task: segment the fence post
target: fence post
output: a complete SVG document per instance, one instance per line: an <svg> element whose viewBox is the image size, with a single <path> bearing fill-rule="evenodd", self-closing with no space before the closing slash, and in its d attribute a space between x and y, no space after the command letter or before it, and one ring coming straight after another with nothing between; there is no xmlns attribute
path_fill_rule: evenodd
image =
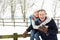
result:
<svg viewBox="0 0 60 40"><path fill-rule="evenodd" d="M13 40L18 40L18 35L19 34L15 33L12 35L14 36Z"/></svg>

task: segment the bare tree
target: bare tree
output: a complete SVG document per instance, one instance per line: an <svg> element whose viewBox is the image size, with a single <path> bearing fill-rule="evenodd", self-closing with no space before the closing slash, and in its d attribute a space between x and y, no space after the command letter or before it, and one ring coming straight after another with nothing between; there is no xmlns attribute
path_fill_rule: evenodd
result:
<svg viewBox="0 0 60 40"><path fill-rule="evenodd" d="M14 16L15 10L16 5L14 0L11 0L11 16L12 20L14 20Z"/></svg>
<svg viewBox="0 0 60 40"><path fill-rule="evenodd" d="M4 0L3 3L1 11L2 11L3 14L3 16L6 8L6 3L5 2L7 1Z"/></svg>
<svg viewBox="0 0 60 40"><path fill-rule="evenodd" d="M42 2L41 9L42 9L44 4L44 0Z"/></svg>
<svg viewBox="0 0 60 40"><path fill-rule="evenodd" d="M26 15L26 0L20 0L21 8L21 9L23 16L24 21L25 23Z"/></svg>
<svg viewBox="0 0 60 40"><path fill-rule="evenodd" d="M56 0L55 3L54 14L53 18L54 17L55 19L56 14L57 4L58 4L58 0Z"/></svg>

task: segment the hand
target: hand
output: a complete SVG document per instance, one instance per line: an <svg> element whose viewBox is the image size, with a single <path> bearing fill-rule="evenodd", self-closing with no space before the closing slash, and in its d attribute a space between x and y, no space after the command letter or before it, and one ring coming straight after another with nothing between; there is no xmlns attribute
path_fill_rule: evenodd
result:
<svg viewBox="0 0 60 40"><path fill-rule="evenodd" d="M47 30L47 28L42 28L42 31L45 33L47 33L48 28Z"/></svg>
<svg viewBox="0 0 60 40"><path fill-rule="evenodd" d="M48 29L45 27L41 26L37 29L39 30L45 33L46 33Z"/></svg>
<svg viewBox="0 0 60 40"><path fill-rule="evenodd" d="M26 38L26 36L28 33L26 30L23 34L23 38Z"/></svg>

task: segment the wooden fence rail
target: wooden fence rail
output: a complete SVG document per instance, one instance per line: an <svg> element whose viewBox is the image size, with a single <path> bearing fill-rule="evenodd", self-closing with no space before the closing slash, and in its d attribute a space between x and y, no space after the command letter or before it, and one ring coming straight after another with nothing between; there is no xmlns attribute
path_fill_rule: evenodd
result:
<svg viewBox="0 0 60 40"><path fill-rule="evenodd" d="M17 26L21 26L24 27L22 26L28 27L30 22L28 18L25 19L25 23L22 18L19 18L12 20L8 18L9 19L0 19L0 26L15 26L13 27ZM59 27L60 23L60 18L55 18L54 20L56 21L56 25L57 24L59 29L60 29L60 25ZM21 25L22 22L23 25Z"/></svg>
<svg viewBox="0 0 60 40"><path fill-rule="evenodd" d="M23 36L24 35L15 33L12 35L4 35L0 36L0 39L11 38L13 38L13 40L18 40L19 36L20 38L23 37ZM29 35L31 34L27 34L27 37L31 36Z"/></svg>
<svg viewBox="0 0 60 40"><path fill-rule="evenodd" d="M18 38L20 38L24 36L22 34L13 33L13 35L0 35L0 39L5 39L5 38L13 38L13 40L18 40ZM59 25L60 25L59 21L60 22L60 19L55 19L56 23L58 25L58 27L60 29ZM4 23L9 23L9 22L4 22L4 20L3 19L0 19L1 21L0 23L3 23L3 25L2 26L5 26L5 24ZM10 23L14 23L14 25L13 26L16 26L15 23L21 23L21 22L10 22ZM30 36L30 34L27 34L27 37L29 37ZM58 34L60 34L60 31L58 31ZM27 21L27 24L30 23ZM11 25L8 25L8 26L11 26ZM23 24L24 22L22 22ZM9 19L6 19L9 20ZM17 19L20 20L20 19ZM1 26L1 25L0 26ZM6 25L7 26L7 25ZM17 25L18 26L18 25Z"/></svg>
<svg viewBox="0 0 60 40"><path fill-rule="evenodd" d="M23 36L24 35L15 33L12 35L6 35L0 36L0 39L12 38L14 39L12 40L18 40L18 38L23 38ZM30 37L30 33L29 35L28 33L26 37ZM60 34L60 31L57 33Z"/></svg>

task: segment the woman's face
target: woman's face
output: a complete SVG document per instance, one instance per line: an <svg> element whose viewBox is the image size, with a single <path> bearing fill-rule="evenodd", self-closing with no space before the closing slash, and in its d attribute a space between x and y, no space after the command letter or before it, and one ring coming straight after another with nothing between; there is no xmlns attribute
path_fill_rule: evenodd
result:
<svg viewBox="0 0 60 40"><path fill-rule="evenodd" d="M46 15L45 11L40 11L39 13L39 17L41 21L44 21L46 16Z"/></svg>
<svg viewBox="0 0 60 40"><path fill-rule="evenodd" d="M37 17L39 17L39 13L38 12L34 12L34 16Z"/></svg>

